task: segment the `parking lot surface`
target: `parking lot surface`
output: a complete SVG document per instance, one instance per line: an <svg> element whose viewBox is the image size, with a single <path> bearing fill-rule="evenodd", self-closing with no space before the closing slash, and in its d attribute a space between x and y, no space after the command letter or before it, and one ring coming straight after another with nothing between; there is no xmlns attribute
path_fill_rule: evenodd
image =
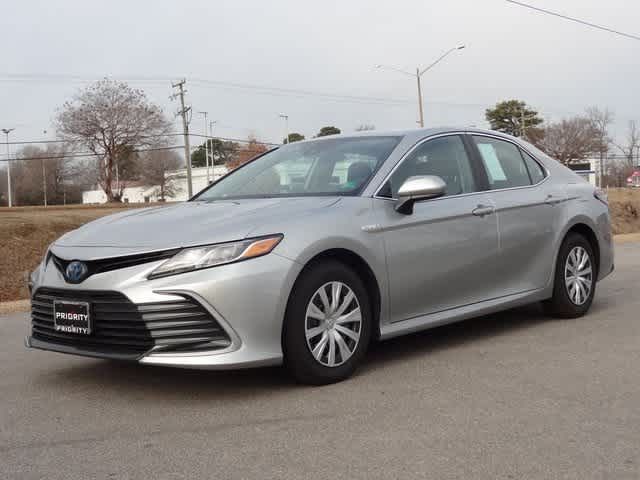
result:
<svg viewBox="0 0 640 480"><path fill-rule="evenodd" d="M281 368L228 372L191 371L94 360L26 349L22 339L28 331L28 314L12 314L0 318L0 479L84 479L323 478L389 478L640 479L640 243L618 245L615 273L599 285L592 311L587 317L574 320L546 319L536 305L444 327L383 343L371 350L365 365L352 380L325 387L304 387L293 384Z"/></svg>

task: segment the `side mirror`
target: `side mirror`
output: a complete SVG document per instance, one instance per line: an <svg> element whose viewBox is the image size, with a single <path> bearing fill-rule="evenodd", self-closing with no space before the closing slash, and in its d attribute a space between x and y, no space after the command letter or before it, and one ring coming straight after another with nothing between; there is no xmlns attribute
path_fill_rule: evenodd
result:
<svg viewBox="0 0 640 480"><path fill-rule="evenodd" d="M408 215L413 213L413 204L417 201L435 198L445 195L446 189L446 184L443 179L437 176L413 176L408 178L401 186L398 192L398 199L394 209L400 213Z"/></svg>

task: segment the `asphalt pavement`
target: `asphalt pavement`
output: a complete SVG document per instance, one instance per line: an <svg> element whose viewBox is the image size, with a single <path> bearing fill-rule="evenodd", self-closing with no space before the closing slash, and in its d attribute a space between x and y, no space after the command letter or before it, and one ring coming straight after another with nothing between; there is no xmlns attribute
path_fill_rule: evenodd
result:
<svg viewBox="0 0 640 480"><path fill-rule="evenodd" d="M0 479L233 479L237 478L320 479L462 478L467 479L640 479L640 243L617 246L616 272L600 284L590 315L576 320L546 319L536 305L388 341L373 348L359 374L344 383L323 387L304 387L293 384L281 368L231 372L191 371L81 358L26 349L22 341L29 328L27 314L0 316Z"/></svg>

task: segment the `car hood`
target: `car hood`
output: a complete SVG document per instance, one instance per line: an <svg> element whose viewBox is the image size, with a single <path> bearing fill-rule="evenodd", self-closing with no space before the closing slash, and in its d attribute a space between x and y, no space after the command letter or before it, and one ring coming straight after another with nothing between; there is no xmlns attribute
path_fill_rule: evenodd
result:
<svg viewBox="0 0 640 480"><path fill-rule="evenodd" d="M201 202L189 202L165 206L131 210L100 218L62 236L52 245L52 252L65 258L69 257L89 259L136 253L237 240L250 236L252 231L272 223L280 225L283 220L290 221L301 215L308 215L315 210L329 207L340 201L335 197L306 197L300 198L254 199ZM84 254L80 255L79 248Z"/></svg>

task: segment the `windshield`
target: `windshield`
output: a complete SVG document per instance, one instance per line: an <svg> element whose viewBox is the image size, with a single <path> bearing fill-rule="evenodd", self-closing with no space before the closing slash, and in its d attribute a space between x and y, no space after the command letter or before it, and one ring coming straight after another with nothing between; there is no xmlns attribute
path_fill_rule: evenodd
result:
<svg viewBox="0 0 640 480"><path fill-rule="evenodd" d="M290 144L269 152L232 172L198 195L194 200L203 201L222 199L286 196L355 195L361 191L378 168L387 158L399 142L400 137L371 137L336 138Z"/></svg>

